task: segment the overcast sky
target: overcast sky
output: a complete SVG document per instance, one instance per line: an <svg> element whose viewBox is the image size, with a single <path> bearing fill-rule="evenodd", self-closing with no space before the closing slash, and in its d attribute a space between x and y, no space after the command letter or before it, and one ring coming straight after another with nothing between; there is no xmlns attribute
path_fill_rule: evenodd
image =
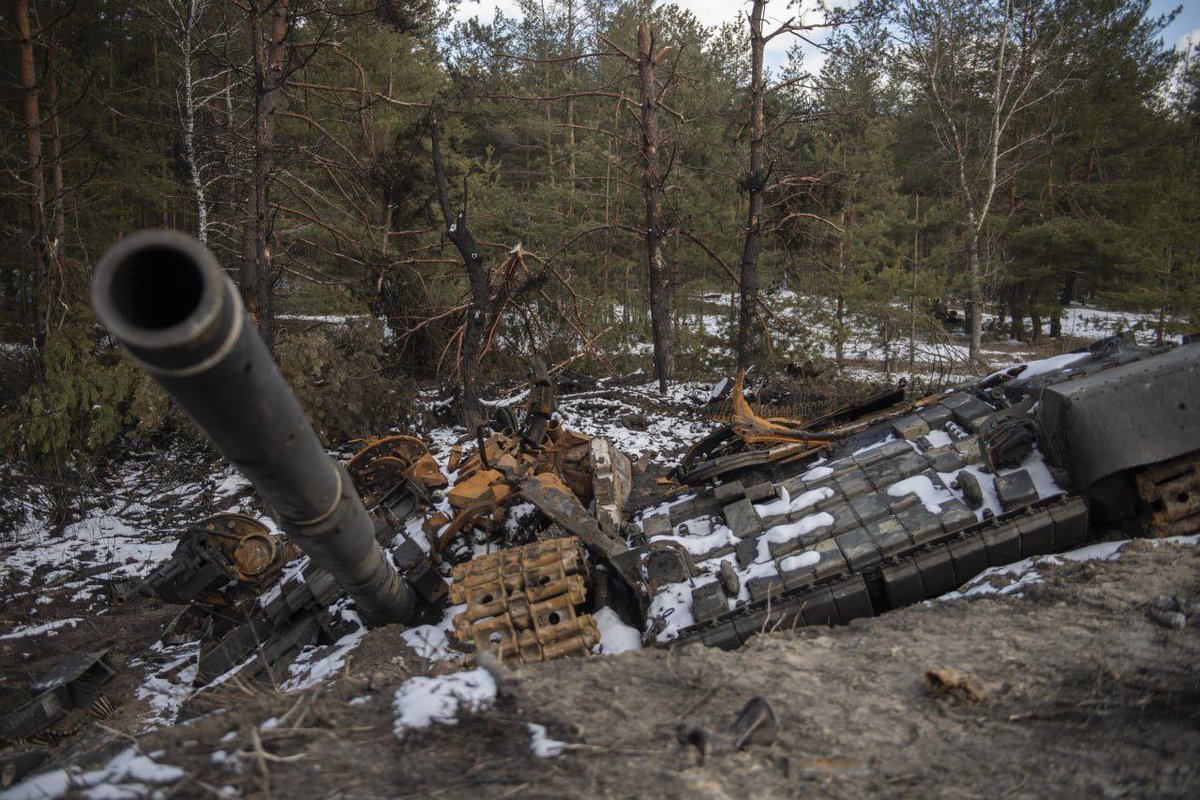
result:
<svg viewBox="0 0 1200 800"><path fill-rule="evenodd" d="M1164 37L1168 44L1182 48L1190 36L1193 42L1200 43L1200 0L1153 0L1152 6L1154 13L1165 13L1179 6L1184 9L1165 32ZM714 26L734 19L740 10L749 10L749 0L675 0L675 4L691 11L704 24ZM511 0L462 0L455 17L461 20L476 16L489 22L497 7L508 13L515 15L516 3ZM794 41L787 41L792 37L779 37L771 42L766 52L767 66L778 66L785 59L787 50ZM767 21L781 22L795 14L794 10L789 12L787 0L776 0L767 6ZM818 69L823 55L818 49L805 46L805 55L810 69ZM804 3L811 8L813 3Z"/></svg>

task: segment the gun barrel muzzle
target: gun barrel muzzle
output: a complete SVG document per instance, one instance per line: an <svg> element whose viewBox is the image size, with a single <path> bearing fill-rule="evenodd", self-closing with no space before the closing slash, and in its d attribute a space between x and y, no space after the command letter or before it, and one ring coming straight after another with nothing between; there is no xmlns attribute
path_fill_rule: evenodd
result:
<svg viewBox="0 0 1200 800"><path fill-rule="evenodd" d="M250 482L278 516L281 526L314 563L328 570L355 600L364 618L373 623L408 621L416 610L413 590L392 566L375 540L373 524L345 469L328 456L244 308L239 293L206 246L189 236L175 231L153 230L133 234L113 246L98 262L92 282L92 304L102 325L120 342L130 357L151 375Z"/></svg>

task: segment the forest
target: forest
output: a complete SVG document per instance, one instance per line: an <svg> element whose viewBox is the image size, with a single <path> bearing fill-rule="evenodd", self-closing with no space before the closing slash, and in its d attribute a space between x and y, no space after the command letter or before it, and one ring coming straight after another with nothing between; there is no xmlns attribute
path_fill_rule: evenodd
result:
<svg viewBox="0 0 1200 800"><path fill-rule="evenodd" d="M123 437L153 441L180 429L162 394L120 358L91 315L86 288L95 259L119 237L144 227L182 229L206 243L235 278L253 318L325 435L337 439L401 422L416 388L437 381L453 390L456 414L468 422L484 417L488 381L523 376L530 355L561 371L616 375L642 369L664 390L681 377L711 379L746 368L836 375L868 362L889 378L912 376L922 341L957 345L968 375L989 369L989 342L1059 343L1064 309L1080 302L1137 313L1156 342L1195 327L1200 306L1200 59L1162 39L1172 15L1154 15L1147 0L865 0L846 9L819 3L747 2L735 21L711 28L675 4L605 0L520 0L517 13L455 22L455 7L419 0L19 0L1 10L3 31L0 328L3 334L0 437L12 463L63 479ZM765 47L788 46L782 66L764 67Z"/></svg>

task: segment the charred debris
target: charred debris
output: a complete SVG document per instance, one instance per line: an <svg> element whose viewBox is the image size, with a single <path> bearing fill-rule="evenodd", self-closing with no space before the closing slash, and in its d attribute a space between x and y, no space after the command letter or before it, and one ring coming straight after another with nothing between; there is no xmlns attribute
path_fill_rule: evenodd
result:
<svg viewBox="0 0 1200 800"><path fill-rule="evenodd" d="M180 608L161 636L164 643L200 642L197 690L236 669L243 678L269 680L307 647L335 642L364 625L435 623L454 605L453 636L467 661L485 650L510 665L592 654L602 638L593 613L609 607L654 647L693 642L733 649L763 631L843 624L950 592L988 568L1076 547L1119 526L1156 538L1200 530L1200 345L1138 347L1130 337L1110 337L1068 355L1015 367L932 396L912 398L896 387L807 422L758 416L744 397L741 377L725 385L727 421L689 450L669 480L668 502L627 515L635 466L609 440L569 430L555 417L555 388L544 370L535 370L523 410L502 409L457 445L440 465L420 439L403 434L369 439L345 466L328 458L243 310L238 294L205 248L181 234L148 231L123 241L101 260L93 288L97 315L134 361L158 380L270 505L286 538L249 516L222 513L183 530L173 556L144 578L111 586L114 605L154 600ZM30 700L0 718L5 771L24 775L83 724L111 710L102 686L116 669L105 652L78 654L30 687ZM204 711L204 691L198 691L184 712Z"/></svg>

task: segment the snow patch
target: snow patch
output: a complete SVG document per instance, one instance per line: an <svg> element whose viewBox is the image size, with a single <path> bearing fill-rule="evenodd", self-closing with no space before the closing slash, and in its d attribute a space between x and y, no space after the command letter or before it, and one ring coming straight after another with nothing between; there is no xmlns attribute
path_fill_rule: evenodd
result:
<svg viewBox="0 0 1200 800"><path fill-rule="evenodd" d="M441 621L436 624L421 625L408 628L401 632L401 637L421 657L436 661L450 661L459 659L462 655L451 648L449 634L453 629L453 617L467 609L465 603L448 607Z"/></svg>
<svg viewBox="0 0 1200 800"><path fill-rule="evenodd" d="M929 444L930 448L937 448L950 445L954 443L954 439L949 434L943 430L937 429L931 429L925 436Z"/></svg>
<svg viewBox="0 0 1200 800"><path fill-rule="evenodd" d="M680 630L693 625L695 621L691 604L691 593L694 588L714 581L705 581L693 585L689 580L665 585L652 599L646 618L648 629L654 625L657 620L662 620L664 624L662 630L655 636L658 642L667 642L677 637Z"/></svg>
<svg viewBox="0 0 1200 800"><path fill-rule="evenodd" d="M452 725L457 723L459 712L478 712L491 705L497 694L497 686L491 674L481 667L471 670L440 676L416 676L405 681L394 694L393 708L395 715L394 733L400 738L409 730L427 727L434 723Z"/></svg>
<svg viewBox="0 0 1200 800"><path fill-rule="evenodd" d="M815 551L809 551L796 555L787 557L781 560L780 565L780 569L785 572L789 572L815 565L820 561L820 555Z"/></svg>
<svg viewBox="0 0 1200 800"><path fill-rule="evenodd" d="M829 512L819 512L802 518L798 521L770 528L764 534L759 537L757 544L758 549L756 563L771 562L769 544L780 544L785 543L824 527L834 525L834 518Z"/></svg>
<svg viewBox="0 0 1200 800"><path fill-rule="evenodd" d="M37 625L17 626L10 632L0 636L0 641L37 636L44 634L48 636L58 636L57 629L68 626L73 627L83 620L79 618L69 618L44 623Z"/></svg>
<svg viewBox="0 0 1200 800"><path fill-rule="evenodd" d="M1018 370L1015 377L1023 380L1065 369L1091 357L1091 353L1085 352L1083 353L1068 353L1043 359L1031 361L1015 366L1011 366L994 372L985 378L985 381L1010 374L1014 369Z"/></svg>
<svg viewBox="0 0 1200 800"><path fill-rule="evenodd" d="M937 600L946 601L991 594L1022 596L1024 589L1041 582L1042 577L1036 568L1040 566L1062 564L1064 560L1075 562L1098 561L1109 561L1119 559L1122 549L1132 540L1125 539L1086 545L1067 552L1030 558L986 570L964 585L960 590L940 596ZM1168 537L1149 541L1156 547L1163 543L1194 546L1200 544L1200 534L1187 536Z"/></svg>
<svg viewBox="0 0 1200 800"><path fill-rule="evenodd" d="M677 543L693 556L702 556L718 548L733 544L738 540L729 527L722 523L714 524L715 517L709 517L691 520L676 527L674 534L653 537L650 542L669 541Z"/></svg>
<svg viewBox="0 0 1200 800"><path fill-rule="evenodd" d="M592 615L600 632L599 652L606 655L613 655L642 648L641 634L639 630L624 623L616 613L609 607L603 607Z"/></svg>
<svg viewBox="0 0 1200 800"><path fill-rule="evenodd" d="M566 742L549 738L546 727L535 723L526 723L531 735L531 748L536 757L551 758L561 755L566 749Z"/></svg>
<svg viewBox="0 0 1200 800"><path fill-rule="evenodd" d="M854 450L850 455L855 456L874 450L887 444L896 439L895 435L890 433L879 440L869 445ZM830 472L834 471L831 468Z"/></svg>
<svg viewBox="0 0 1200 800"><path fill-rule="evenodd" d="M892 497L900 497L910 494L915 494L931 514L941 514L941 504L955 499L955 495L947 489L935 486L932 480L927 475L918 475L900 481L890 486L887 490L887 494Z"/></svg>
<svg viewBox="0 0 1200 800"><path fill-rule="evenodd" d="M150 712L143 722L142 733L174 724L181 706L193 694L193 683L198 671L199 642L171 646L161 646L160 650L170 658L167 663L148 676L135 692L136 696L148 702Z"/></svg>
<svg viewBox="0 0 1200 800"><path fill-rule="evenodd" d="M778 499L762 504L755 504L756 514L761 518L766 518L771 516L799 512L833 496L835 491L830 487L822 487L804 492L793 500L786 488L781 485L778 489Z"/></svg>
<svg viewBox="0 0 1200 800"><path fill-rule="evenodd" d="M337 672L343 665L348 654L358 646L368 631L355 612L343 608L338 610L343 618L358 625L357 629L345 635L332 645L333 651L315 660L317 655L328 650L323 647L312 647L304 649L289 668L291 676L281 687L282 691L288 692L311 687L316 685Z"/></svg>
<svg viewBox="0 0 1200 800"><path fill-rule="evenodd" d="M834 468L827 466L822 465L815 466L804 473L800 476L800 480L807 482L819 480L834 473Z"/></svg>
<svg viewBox="0 0 1200 800"><path fill-rule="evenodd" d="M131 747L121 752L101 769L85 772L70 768L54 770L37 775L5 791L4 800L43 800L62 797L70 792L78 792L89 798L110 798L145 797L154 792L154 787L176 782L185 776L185 771L177 767L158 763L153 756L162 754L143 755Z"/></svg>

